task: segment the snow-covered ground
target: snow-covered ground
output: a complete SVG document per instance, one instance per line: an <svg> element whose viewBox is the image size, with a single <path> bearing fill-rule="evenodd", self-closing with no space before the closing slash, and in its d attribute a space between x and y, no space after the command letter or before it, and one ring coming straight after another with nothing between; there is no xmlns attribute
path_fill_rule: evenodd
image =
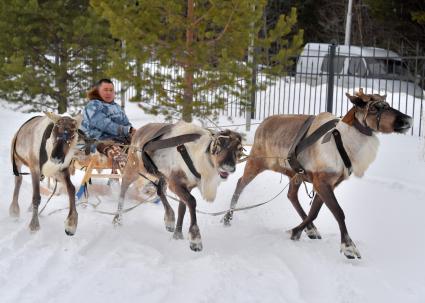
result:
<svg viewBox="0 0 425 303"><path fill-rule="evenodd" d="M197 253L191 251L187 240L174 241L163 225L163 207L158 204L145 204L125 215L122 228L114 228L111 223L112 217L94 212L91 207L79 208L79 223L76 235L71 237L65 235L63 225L67 210L48 215L51 211L67 206L67 195L55 196L40 219L41 231L31 235L28 228L31 214L25 211L31 200L30 178L25 176L20 196L21 218L17 221L9 217L8 211L13 189L13 178L9 155L11 139L16 128L30 116L0 107L0 160L2 164L0 177L0 302L65 302L292 302L425 302L425 219L425 160L423 154L424 142L413 136L393 135L381 136L381 144L377 159L362 179L353 177L338 188L336 194L346 214L346 222L351 236L362 254L362 260L348 260L339 253L339 230L336 222L325 206L315 223L322 235L323 240L310 240L304 234L299 242L291 241L285 231L301 222L285 194L263 207L236 213L232 228L223 228L219 217L197 215L203 239L204 251ZM275 173L267 172L257 177L242 194L239 205L243 206L267 200L280 191L288 181ZM243 167L241 163L236 173L220 186L217 200L212 204L204 202L195 190L199 210L216 211L226 209ZM137 126L162 119L143 115L134 103L127 108L131 120ZM115 211L118 192L116 187L110 196L99 196L102 202L97 208ZM302 193L303 207L308 208L309 199ZM249 142L253 136L252 132L247 135ZM80 174L73 178L77 184ZM184 230L189 226L186 219ZM98 201L92 195L93 203Z"/></svg>

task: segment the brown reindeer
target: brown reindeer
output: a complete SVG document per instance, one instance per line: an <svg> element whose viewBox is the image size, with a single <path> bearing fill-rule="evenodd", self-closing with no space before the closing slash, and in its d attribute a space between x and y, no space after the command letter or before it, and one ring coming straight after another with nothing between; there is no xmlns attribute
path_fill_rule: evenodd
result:
<svg viewBox="0 0 425 303"><path fill-rule="evenodd" d="M189 232L190 248L195 251L202 250L201 235L197 224L196 211L196 200L190 193L193 188L198 187L204 199L211 202L215 200L218 184L235 171L237 162L242 152L241 136L237 133L227 130L214 134L203 128L182 121L174 125L169 124L151 123L137 130L132 140L132 146L129 151L128 159L123 176L117 214L114 219L114 224L122 224L122 211L124 203L124 198L128 188L141 174L157 181L157 193L163 204L165 211L164 219L166 228L170 232L174 231L173 239L183 239L182 230L183 219L188 206L191 218ZM166 195L167 184L169 189L177 195L181 202L179 203L177 224L174 229L175 217L174 212L167 200ZM189 162L185 160L182 152L182 147L187 151Z"/></svg>
<svg viewBox="0 0 425 303"><path fill-rule="evenodd" d="M77 132L82 120L81 114L73 118L66 116L62 116L45 112L46 116L40 116L34 117L23 124L17 132L12 140L11 153L11 157L15 179L15 185L13 199L9 209L10 216L18 217L20 213L18 198L20 189L22 182L22 174L21 169L23 165L28 167L31 174L33 190L32 205L32 218L29 226L31 231L36 231L40 228L38 216L38 208L41 200L40 193L40 180L44 177L52 177L66 184L69 200L70 210L67 218L65 222L65 231L67 235L74 235L77 227L78 216L75 205L75 189L70 179L69 165L73 157L78 137Z"/></svg>
<svg viewBox="0 0 425 303"><path fill-rule="evenodd" d="M341 235L341 252L348 258L361 258L360 254L354 243L349 237L345 223L345 216L334 194L335 187L350 176L351 168L355 176L362 177L369 165L375 160L379 143L375 133L405 133L411 126L411 118L390 106L385 100L385 96L375 95L365 95L361 89L356 95L352 96L347 93L346 95L354 105L342 119L335 122L336 126L325 135L298 154L297 159L301 168L295 179L296 172L286 160L299 132L310 116L302 115L278 115L270 117L263 121L256 131L253 146L245 168L243 176L239 179L231 201L230 210L224 217L224 224L229 225L239 197L244 188L260 173L265 170L270 170L287 175L290 179L288 197L297 212L303 220L301 224L291 230L291 239L298 240L304 228L309 237L315 239L321 238L313 223L318 214L323 203L328 207L338 222ZM301 180L312 183L314 188L317 193L314 198L308 216L304 211L299 202L297 194L299 189ZM329 113L322 113L312 118L312 123L307 132L307 137L327 122L336 118ZM339 135L343 145L343 151L339 152L337 143Z"/></svg>

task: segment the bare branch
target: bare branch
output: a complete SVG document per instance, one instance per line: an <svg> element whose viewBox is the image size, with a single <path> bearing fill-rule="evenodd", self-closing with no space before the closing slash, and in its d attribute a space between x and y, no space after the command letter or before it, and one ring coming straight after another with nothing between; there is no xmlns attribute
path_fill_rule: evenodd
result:
<svg viewBox="0 0 425 303"><path fill-rule="evenodd" d="M199 24L211 11L215 6L213 4L207 11L204 15L200 16L199 18L194 21L193 26L195 26Z"/></svg>
<svg viewBox="0 0 425 303"><path fill-rule="evenodd" d="M207 42L208 45L212 45L214 44L222 38L226 32L227 31L232 19L235 10L233 10L225 26L219 35L214 39Z"/></svg>

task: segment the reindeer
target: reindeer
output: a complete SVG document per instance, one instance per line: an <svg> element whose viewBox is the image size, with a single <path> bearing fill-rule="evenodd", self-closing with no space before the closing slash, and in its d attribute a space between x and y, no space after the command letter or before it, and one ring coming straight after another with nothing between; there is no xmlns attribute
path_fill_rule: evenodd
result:
<svg viewBox="0 0 425 303"><path fill-rule="evenodd" d="M298 240L305 228L308 236L313 239L321 239L320 235L313 223L318 214L323 203L328 207L338 222L341 235L341 252L348 258L361 258L359 251L349 236L345 223L345 216L334 194L334 188L350 176L351 171L358 177L362 177L369 166L375 159L379 143L376 133L405 133L411 126L412 118L391 107L385 100L386 96L366 94L361 90L354 96L346 94L353 106L341 120L337 119L331 113L321 113L316 116L298 115L278 115L272 116L263 121L256 132L253 146L242 176L238 182L230 204L230 210L224 215L224 224L229 226L233 216L233 211L244 188L260 173L265 170L270 170L287 175L290 179L290 183L287 196L302 219L302 223L289 231L293 240ZM317 193L314 198L308 216L303 210L297 196L301 181L311 182ZM314 140L307 137L303 143L301 131L304 127L307 136L316 137ZM325 123L329 127L324 132L318 131ZM305 127L307 120L310 120L311 126ZM298 150L302 145L306 147L302 150Z"/></svg>
<svg viewBox="0 0 425 303"><path fill-rule="evenodd" d="M132 140L132 146L129 150L128 160L123 174L117 214L112 222L117 225L122 224L122 212L125 194L130 185L141 175L147 178L156 180L157 193L163 204L165 211L164 219L166 230L174 233L173 239L183 239L182 229L183 219L188 206L191 219L189 230L190 248L195 251L202 250L201 235L197 224L196 211L196 200L190 193L193 188L197 187L205 200L210 202L214 201L220 181L228 178L229 174L235 171L237 162L242 153L241 137L238 133L228 130L213 134L209 131L200 127L182 121L175 124L150 123L137 130ZM166 186L180 198L177 223L175 227L175 215L166 197Z"/></svg>
<svg viewBox="0 0 425 303"><path fill-rule="evenodd" d="M78 137L77 132L82 120L82 115L78 115L73 118L66 116L57 115L49 112L45 112L45 116L37 116L30 119L21 126L13 138L11 146L11 158L15 180L15 185L12 202L9 209L10 216L15 217L19 217L20 211L18 200L19 193L22 182L22 174L21 169L23 165L28 167L31 174L33 191L32 204L32 218L29 227L32 232L39 230L40 226L38 216L38 208L41 200L40 193L40 181L45 177L52 177L66 184L69 200L70 210L67 218L65 222L65 233L68 235L74 235L77 227L78 217L75 205L75 189L70 179L69 165L73 157Z"/></svg>

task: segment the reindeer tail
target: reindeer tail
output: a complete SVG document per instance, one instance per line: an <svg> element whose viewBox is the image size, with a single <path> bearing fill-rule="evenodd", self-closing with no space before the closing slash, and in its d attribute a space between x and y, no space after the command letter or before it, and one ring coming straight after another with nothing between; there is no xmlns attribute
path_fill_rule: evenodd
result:
<svg viewBox="0 0 425 303"><path fill-rule="evenodd" d="M20 174L17 167L16 162L15 155L16 145L17 137L18 133L16 133L12 141L11 158L12 163L13 173L15 176L20 176Z"/></svg>

